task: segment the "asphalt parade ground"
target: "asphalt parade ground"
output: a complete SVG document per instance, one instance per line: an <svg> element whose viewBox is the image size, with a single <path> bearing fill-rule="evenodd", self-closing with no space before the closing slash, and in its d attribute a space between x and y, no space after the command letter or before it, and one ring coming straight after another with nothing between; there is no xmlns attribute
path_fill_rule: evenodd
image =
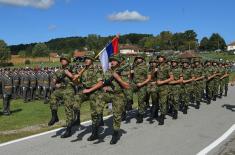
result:
<svg viewBox="0 0 235 155"><path fill-rule="evenodd" d="M180 111L178 120L174 120L169 116L166 117L165 124L164 126L158 126L158 121L150 122L147 116L143 124L136 124L135 115L136 111L131 111L129 114L128 121L122 123L121 138L119 142L115 145L110 145L109 142L111 138L112 132L111 128L112 124L112 116L106 117L106 118L104 127L100 129L100 139L93 142L88 142L87 139L91 133L91 125L90 121L84 123L83 122L81 128L75 127L73 136L67 139L61 139L60 136L64 129L62 128L32 136L6 143L0 144L0 154L5 155L57 155L73 155L77 154L86 155L148 155L201 155L205 154L216 155L234 155L235 153L235 87L230 87L228 96L213 102L209 105L202 103L199 111L192 106L191 105L187 115L183 115Z"/></svg>

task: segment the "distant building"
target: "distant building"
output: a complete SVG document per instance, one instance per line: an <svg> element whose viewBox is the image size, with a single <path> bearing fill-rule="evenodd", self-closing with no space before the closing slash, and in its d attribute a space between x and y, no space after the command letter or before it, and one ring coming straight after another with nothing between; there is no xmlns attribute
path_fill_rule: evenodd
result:
<svg viewBox="0 0 235 155"><path fill-rule="evenodd" d="M52 58L58 58L60 56L55 52L53 52L48 55Z"/></svg>
<svg viewBox="0 0 235 155"><path fill-rule="evenodd" d="M227 46L227 51L235 51L235 42L233 42L229 44Z"/></svg>
<svg viewBox="0 0 235 155"><path fill-rule="evenodd" d="M138 46L126 44L121 45L119 46L120 50L120 53L123 54L130 55L134 55L140 52L140 48Z"/></svg>

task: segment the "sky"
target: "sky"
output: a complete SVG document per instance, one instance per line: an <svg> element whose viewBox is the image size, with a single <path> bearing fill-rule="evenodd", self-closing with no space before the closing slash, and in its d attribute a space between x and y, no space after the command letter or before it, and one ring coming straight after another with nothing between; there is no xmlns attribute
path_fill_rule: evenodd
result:
<svg viewBox="0 0 235 155"><path fill-rule="evenodd" d="M133 33L148 33L156 35L165 30L173 32L184 32L185 30L192 29L196 31L199 40L205 36L209 37L212 33L216 32L223 36L226 42L229 43L235 40L235 0L0 0L0 39L3 39L9 45L14 45L24 43L40 42L49 41L50 39L74 36L85 36L89 34L98 34L103 36L114 35L118 33L122 34Z"/></svg>

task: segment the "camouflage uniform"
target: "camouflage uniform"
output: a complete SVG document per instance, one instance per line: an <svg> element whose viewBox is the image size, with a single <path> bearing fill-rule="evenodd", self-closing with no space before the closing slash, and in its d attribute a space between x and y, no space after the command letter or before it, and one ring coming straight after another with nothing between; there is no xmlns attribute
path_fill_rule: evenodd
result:
<svg viewBox="0 0 235 155"><path fill-rule="evenodd" d="M133 91L137 94L138 102L138 108L137 123L140 122L141 124L143 116L143 115L145 111L145 104L147 92L147 87L146 85L140 88L137 87L137 84L140 83L141 83L147 79L148 71L148 70L144 61L143 62L139 64L133 64L136 66L133 68L134 76L132 82ZM142 56L138 57L135 58L142 58L144 60L144 57Z"/></svg>
<svg viewBox="0 0 235 155"><path fill-rule="evenodd" d="M182 86L182 99L183 109L182 109L184 114L187 114L187 110L189 105L190 99L190 94L192 94L193 93L192 82L187 82L189 83L184 83ZM188 67L184 67L183 70L183 80L188 80L192 79L193 75L193 71L191 67L189 65ZM190 62L189 59L182 59L182 63L188 63L188 66Z"/></svg>
<svg viewBox="0 0 235 155"><path fill-rule="evenodd" d="M171 84L169 85L170 95L169 100L173 107L173 119L177 119L177 114L179 109L180 97L182 93L182 85L180 84ZM177 66L173 66L171 67L171 71L174 77L175 82L176 81L179 80L182 76L182 69L177 63ZM175 57L170 61L179 63L178 58L175 58Z"/></svg>
<svg viewBox="0 0 235 155"><path fill-rule="evenodd" d="M37 82L36 76L34 72L31 72L29 76L30 81L29 92L29 96L30 100L34 100L35 98L35 93Z"/></svg>
<svg viewBox="0 0 235 155"><path fill-rule="evenodd" d="M197 80L199 81L194 81L193 84L193 95L196 102L196 109L199 109L200 107L200 103L202 99L203 84L203 80ZM195 78L200 78L198 77L204 76L202 67L200 65L196 66L195 64L195 67L193 69L193 73ZM195 58L193 59L194 63L199 62L200 62L199 58Z"/></svg>
<svg viewBox="0 0 235 155"><path fill-rule="evenodd" d="M3 74L2 77L2 84L3 100L3 114L6 115L10 115L10 100L12 96L13 88L13 81L12 77L9 72L7 72Z"/></svg>
<svg viewBox="0 0 235 155"><path fill-rule="evenodd" d="M151 80L148 84L147 86L147 90L152 101L151 114L151 118L157 118L158 116L159 107L158 96L158 88L156 84L157 78L157 66L153 66L153 63L157 63L157 62L156 58L154 58L150 60L149 74L151 74Z"/></svg>

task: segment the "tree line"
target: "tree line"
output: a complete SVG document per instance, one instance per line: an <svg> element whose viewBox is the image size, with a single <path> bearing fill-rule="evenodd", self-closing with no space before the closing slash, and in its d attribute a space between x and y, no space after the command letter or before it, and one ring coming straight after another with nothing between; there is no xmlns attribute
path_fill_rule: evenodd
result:
<svg viewBox="0 0 235 155"><path fill-rule="evenodd" d="M120 36L120 44L131 44L139 46L140 48L149 49L153 49L157 51L166 50L173 50L182 51L186 50L207 51L214 51L218 49L222 50L226 50L226 45L225 41L223 37L217 33L213 33L211 36L202 38L203 39L199 41L197 38L197 33L193 30L186 30L185 32L181 32L173 33L169 31L162 31L159 35L147 34L141 34L133 33L127 34ZM94 34L89 35L84 37L73 37L61 38L53 39L47 42L39 43L23 44L8 46L6 44L3 40L0 40L0 61L9 59L10 54L16 55L20 55L25 57L29 57L48 56L50 52L57 52L58 54L65 53L72 53L75 49L82 50L86 49L91 50L96 52L102 50L103 48L114 36L102 36Z"/></svg>

